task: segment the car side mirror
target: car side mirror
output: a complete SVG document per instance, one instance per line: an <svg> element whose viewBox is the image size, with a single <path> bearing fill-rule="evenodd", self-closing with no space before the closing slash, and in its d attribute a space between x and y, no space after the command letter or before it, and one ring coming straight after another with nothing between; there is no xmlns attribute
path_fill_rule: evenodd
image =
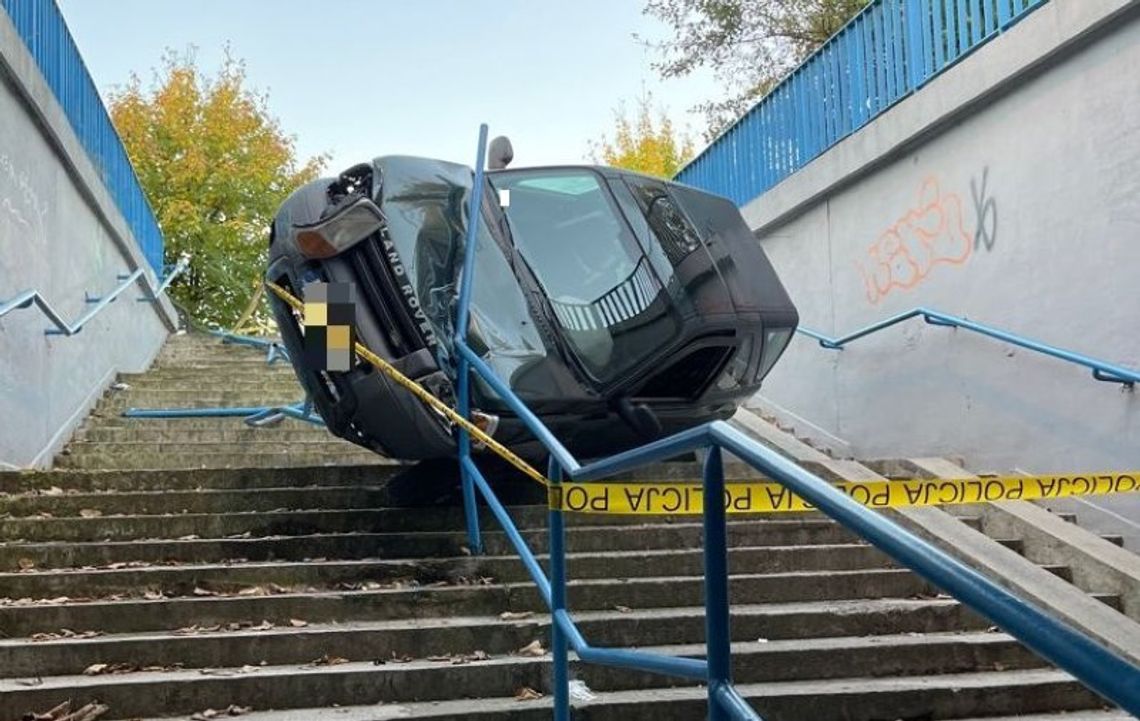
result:
<svg viewBox="0 0 1140 721"><path fill-rule="evenodd" d="M488 169L495 170L504 169L513 161L513 148L509 139L505 136L498 136L491 141L488 152Z"/></svg>

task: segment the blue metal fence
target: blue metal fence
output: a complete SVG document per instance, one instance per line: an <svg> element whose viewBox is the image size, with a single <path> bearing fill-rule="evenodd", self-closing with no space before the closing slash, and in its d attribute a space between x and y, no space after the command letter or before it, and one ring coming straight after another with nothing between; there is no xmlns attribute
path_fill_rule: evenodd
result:
<svg viewBox="0 0 1140 721"><path fill-rule="evenodd" d="M0 6L8 15L68 118L70 124L138 242L144 255L156 273L162 273L164 244L157 221L139 183L125 150L63 18L54 0L0 0Z"/></svg>
<svg viewBox="0 0 1140 721"><path fill-rule="evenodd" d="M862 11L677 174L677 180L725 196L740 205L752 200L864 125L967 54L1048 0L875 0Z"/></svg>

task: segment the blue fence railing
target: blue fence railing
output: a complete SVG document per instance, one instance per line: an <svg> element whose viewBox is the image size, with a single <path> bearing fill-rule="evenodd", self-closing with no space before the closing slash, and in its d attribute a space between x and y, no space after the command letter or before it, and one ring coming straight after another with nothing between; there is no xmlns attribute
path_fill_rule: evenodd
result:
<svg viewBox="0 0 1140 721"><path fill-rule="evenodd" d="M849 343L915 317L922 317L927 324L964 329L1091 369L1093 377L1098 381L1113 382L1131 386L1140 381L1140 371L1121 366L1034 340L978 322L920 307L872 324L841 337L833 338L803 326L797 327L797 332L817 340L822 347L839 351Z"/></svg>
<svg viewBox="0 0 1140 721"><path fill-rule="evenodd" d="M144 255L157 274L163 269L164 241L157 222L117 133L57 5L54 0L0 0L0 7L6 12L62 108L71 126L135 237Z"/></svg>
<svg viewBox="0 0 1140 721"><path fill-rule="evenodd" d="M475 232L480 213L487 126L481 126L474 183L469 200L464 263L457 314L456 336L458 412L470 418L470 374L476 372L550 452L549 480L555 488L564 477L577 481L602 479L696 451L707 451L704 469L704 536L706 636L706 658L679 658L646 651L596 647L588 643L576 625L567 604L567 570L563 511L553 507L548 515L549 577L475 462L468 433L460 426L458 446L469 546L476 554L482 550L476 496L481 496L511 542L552 614L553 720L569 721L569 648L584 662L658 673L705 683L707 689L709 721L757 721L761 719L732 684L723 450L729 452L799 496L900 563L975 610L1110 701L1140 718L1140 668L1102 644L1020 597L882 515L864 507L831 484L719 420L583 466L466 342L474 275Z"/></svg>
<svg viewBox="0 0 1140 721"><path fill-rule="evenodd" d="M727 197L742 206L802 167L935 76L1048 0L874 0L678 173L675 179Z"/></svg>

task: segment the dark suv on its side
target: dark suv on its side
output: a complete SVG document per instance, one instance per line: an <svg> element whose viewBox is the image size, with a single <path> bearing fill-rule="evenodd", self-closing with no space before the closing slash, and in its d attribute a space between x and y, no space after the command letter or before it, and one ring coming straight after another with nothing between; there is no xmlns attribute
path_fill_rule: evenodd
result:
<svg viewBox="0 0 1140 721"><path fill-rule="evenodd" d="M612 168L571 166L489 170L477 233L468 343L573 453L586 457L608 453L714 419L726 419L757 388L786 346L798 322L797 311L736 207L728 200L691 187ZM303 186L282 204L271 230L267 279L300 294L308 281L347 282L354 284L358 339L454 406L454 325L473 172L463 165L416 157L386 156ZM304 366L300 320L286 304L269 296L298 377L333 433L390 457L412 460L455 455L455 440L448 422L366 363L342 374ZM537 458L544 452L496 394L482 380L473 381L473 407L496 419L494 436L526 457Z"/></svg>

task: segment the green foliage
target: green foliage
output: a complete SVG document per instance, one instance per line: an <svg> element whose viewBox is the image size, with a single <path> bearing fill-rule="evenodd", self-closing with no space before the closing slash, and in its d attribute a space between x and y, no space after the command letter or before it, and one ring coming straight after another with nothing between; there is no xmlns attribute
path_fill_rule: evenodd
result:
<svg viewBox="0 0 1140 721"><path fill-rule="evenodd" d="M632 170L646 174L666 178L672 178L680 168L693 157L693 141L684 133L676 132L670 120L662 110L653 111L651 94L647 93L637 99L637 110L631 118L623 102L614 110L615 126L613 138L605 137L591 145L593 160L598 163Z"/></svg>
<svg viewBox="0 0 1140 721"><path fill-rule="evenodd" d="M809 55L871 1L867 0L646 0L645 13L662 21L672 29L672 38L656 45L660 60L653 65L664 78L684 76L703 68L710 69L725 86L728 96L726 100L706 102L698 107L708 118L707 140L711 140L765 94L785 75Z"/></svg>
<svg viewBox="0 0 1140 721"><path fill-rule="evenodd" d="M244 65L228 55L216 74L208 77L197 69L193 54L168 51L152 85L145 90L136 74L109 98L110 114L164 234L167 262L187 252L192 256L189 270L172 284L171 295L199 323L228 328L250 300L265 267L268 228L276 208L293 189L317 176L326 159L323 155L299 163L295 153L293 136L286 135L268 109L267 96L246 88Z"/></svg>

